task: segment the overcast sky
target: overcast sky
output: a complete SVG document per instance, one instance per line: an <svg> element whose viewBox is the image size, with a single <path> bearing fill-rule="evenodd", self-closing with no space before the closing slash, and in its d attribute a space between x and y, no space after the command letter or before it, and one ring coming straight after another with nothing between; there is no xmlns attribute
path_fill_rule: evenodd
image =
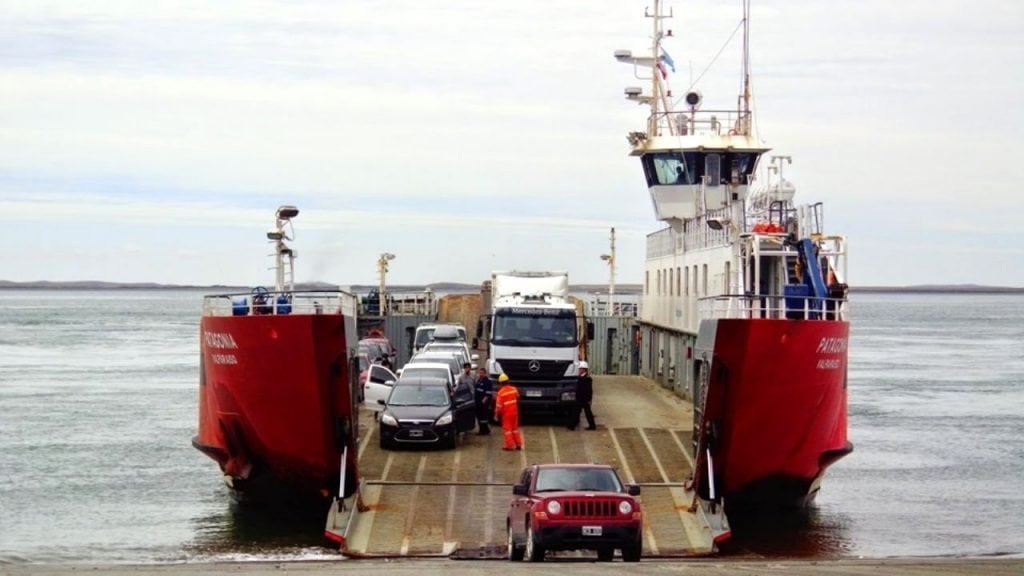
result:
<svg viewBox="0 0 1024 576"><path fill-rule="evenodd" d="M265 234L278 204L297 204L297 279L347 284L374 282L377 255L392 251L391 282L481 281L494 269L567 269L573 282L606 283L609 227L618 229L618 282L641 282L646 234L658 230L638 160L627 156L626 132L642 129L647 111L622 99L622 87L640 84L612 52L649 46L650 21L642 17L651 2L624 0L195 2L1 0L0 22L0 279L144 281L183 284L272 284ZM757 123L773 153L795 157L787 173L801 202L825 202L827 229L849 237L851 285L965 283L1024 286L1024 176L1017 165L1024 131L1024 2L1015 1L754 0L751 36ZM677 64L671 85L679 93L707 67L741 19L741 0L675 0L666 48ZM734 106L739 85L738 35L699 84L709 107Z"/></svg>

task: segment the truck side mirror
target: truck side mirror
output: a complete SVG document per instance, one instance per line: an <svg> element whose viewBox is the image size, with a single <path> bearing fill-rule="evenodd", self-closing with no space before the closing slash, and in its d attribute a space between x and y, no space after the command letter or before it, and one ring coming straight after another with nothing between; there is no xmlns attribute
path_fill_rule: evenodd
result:
<svg viewBox="0 0 1024 576"><path fill-rule="evenodd" d="M517 484L513 486L513 495L524 496L528 495L528 487L523 484Z"/></svg>
<svg viewBox="0 0 1024 576"><path fill-rule="evenodd" d="M587 328L586 332L588 340L594 340L594 335L595 329L593 321L587 321Z"/></svg>
<svg viewBox="0 0 1024 576"><path fill-rule="evenodd" d="M639 485L632 484L634 485L629 485L627 490L628 494L632 496L636 496L640 495L641 491L641 489Z"/></svg>

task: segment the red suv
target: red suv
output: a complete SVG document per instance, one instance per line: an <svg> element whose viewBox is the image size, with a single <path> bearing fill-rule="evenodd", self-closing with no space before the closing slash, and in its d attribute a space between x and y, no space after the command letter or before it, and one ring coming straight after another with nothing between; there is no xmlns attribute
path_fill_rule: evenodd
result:
<svg viewBox="0 0 1024 576"><path fill-rule="evenodd" d="M635 562L640 559L642 547L642 512L638 498L640 487L632 485L625 488L612 466L592 464L546 464L527 467L514 487L507 520L507 546L509 560L542 561L548 550L596 550L600 561L612 561L615 549L620 549L625 562Z"/></svg>

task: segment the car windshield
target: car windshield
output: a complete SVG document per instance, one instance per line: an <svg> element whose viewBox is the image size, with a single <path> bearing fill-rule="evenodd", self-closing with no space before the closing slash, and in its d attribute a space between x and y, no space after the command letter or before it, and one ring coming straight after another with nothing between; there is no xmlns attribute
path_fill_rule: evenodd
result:
<svg viewBox="0 0 1024 576"><path fill-rule="evenodd" d="M606 468L552 468L548 469L542 468L538 471L535 492L568 491L622 492L622 486L614 470Z"/></svg>
<svg viewBox="0 0 1024 576"><path fill-rule="evenodd" d="M445 386L396 385L393 389L391 394L387 402L388 406L435 406L439 407L448 406L450 402L450 398Z"/></svg>

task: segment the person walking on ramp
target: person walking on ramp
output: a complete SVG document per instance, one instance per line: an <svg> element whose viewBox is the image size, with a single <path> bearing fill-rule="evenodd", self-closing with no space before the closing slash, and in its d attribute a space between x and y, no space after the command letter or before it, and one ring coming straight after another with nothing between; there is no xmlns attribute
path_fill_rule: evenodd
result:
<svg viewBox="0 0 1024 576"><path fill-rule="evenodd" d="M476 433L479 435L490 435L490 421L492 417L491 405L493 402L493 392L491 380L489 378L485 367L479 368L479 375L475 385L475 395L476 411L479 431Z"/></svg>
<svg viewBox="0 0 1024 576"><path fill-rule="evenodd" d="M574 430L579 424L580 420L581 410L585 415L588 423L587 430L595 430L596 428L594 417L591 406L593 395L593 381L589 374L589 367L586 361L581 361L579 367L579 376L576 397L576 404L570 415L569 430Z"/></svg>
<svg viewBox="0 0 1024 576"><path fill-rule="evenodd" d="M521 450L523 442L519 429L518 400L519 396L518 390L512 385L507 375L503 372L498 378L500 387L497 393L495 403L495 417L500 419L504 434L503 450Z"/></svg>

